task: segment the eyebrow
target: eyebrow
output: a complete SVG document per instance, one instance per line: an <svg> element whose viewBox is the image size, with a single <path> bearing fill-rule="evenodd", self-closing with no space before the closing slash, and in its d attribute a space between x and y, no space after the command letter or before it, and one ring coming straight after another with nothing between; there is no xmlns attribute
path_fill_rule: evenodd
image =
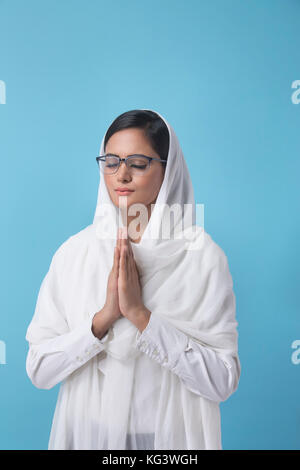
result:
<svg viewBox="0 0 300 470"><path fill-rule="evenodd" d="M135 153L134 154L130 154L123 158L126 158L132 156L137 156L135 155L143 156L149 158L153 158L155 157L151 157L143 154ZM115 154L111 152L109 152L105 153L105 156L108 155L113 155L118 157L121 158L118 154Z"/></svg>

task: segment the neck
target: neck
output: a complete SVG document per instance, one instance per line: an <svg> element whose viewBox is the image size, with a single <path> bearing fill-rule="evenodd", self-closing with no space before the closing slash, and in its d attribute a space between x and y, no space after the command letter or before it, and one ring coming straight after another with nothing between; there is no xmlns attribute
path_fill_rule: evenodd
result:
<svg viewBox="0 0 300 470"><path fill-rule="evenodd" d="M139 243L148 224L151 214L151 203L148 207L147 205L148 217L146 221L145 221L140 218L139 221L138 225L134 225L136 231L139 234L137 238L132 239L129 232L131 223L140 215L134 216L129 216L127 212L126 224L128 231L128 235L131 242L137 244ZM123 219L123 224L124 222L124 217ZM137 235L136 233L133 235ZM132 231L134 231L133 228Z"/></svg>

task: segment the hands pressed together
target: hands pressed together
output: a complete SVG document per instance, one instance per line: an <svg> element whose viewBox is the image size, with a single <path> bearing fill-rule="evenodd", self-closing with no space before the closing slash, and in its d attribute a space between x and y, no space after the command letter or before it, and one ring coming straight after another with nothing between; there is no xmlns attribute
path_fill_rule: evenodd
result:
<svg viewBox="0 0 300 470"><path fill-rule="evenodd" d="M141 331L147 326L151 313L145 306L142 299L142 292L138 270L129 238L127 228L123 227L118 229L117 243L114 249L114 256L112 268L108 278L107 289L107 294L104 309L113 322L122 316L124 316L134 324Z"/></svg>

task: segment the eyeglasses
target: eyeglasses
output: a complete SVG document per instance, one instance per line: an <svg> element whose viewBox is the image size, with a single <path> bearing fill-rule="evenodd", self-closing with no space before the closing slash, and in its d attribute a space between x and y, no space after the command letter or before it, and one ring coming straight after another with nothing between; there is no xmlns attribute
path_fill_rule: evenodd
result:
<svg viewBox="0 0 300 470"><path fill-rule="evenodd" d="M146 173L150 167L151 161L154 160L164 163L168 161L160 159L139 154L130 155L122 159L117 155L112 154L108 154L104 156L97 156L96 159L98 165L103 173L108 174L113 174L117 172L122 161L124 161L127 167L131 174L142 175Z"/></svg>

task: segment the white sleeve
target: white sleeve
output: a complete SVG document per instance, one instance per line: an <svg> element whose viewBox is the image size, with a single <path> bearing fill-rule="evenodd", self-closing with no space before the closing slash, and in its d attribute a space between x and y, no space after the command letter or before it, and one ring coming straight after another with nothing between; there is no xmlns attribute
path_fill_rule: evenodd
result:
<svg viewBox="0 0 300 470"><path fill-rule="evenodd" d="M146 327L142 332L138 331L136 337L135 347L142 351L162 365L170 370L178 376L183 384L191 391L208 399L219 402L227 400L230 396L237 388L239 379L235 361L231 358L217 353L211 348L205 347L190 339L189 336L179 330L165 318L152 312L148 323Z"/></svg>
<svg viewBox="0 0 300 470"><path fill-rule="evenodd" d="M47 340L40 344L35 344L29 343L29 349L26 360L26 371L31 381L37 388L44 389L50 389L63 380L70 374L81 366L105 348L105 343L108 337L108 332L99 340L93 333L91 329L92 323L92 318L83 321L81 325L68 333Z"/></svg>
<svg viewBox="0 0 300 470"><path fill-rule="evenodd" d="M29 346L26 361L26 372L31 381L37 388L50 389L63 380L76 369L80 367L105 348L109 331L99 340L92 332L92 322L95 312L93 313L74 329L70 330L64 312L60 289L61 285L61 272L63 260L60 248L53 257L48 271L41 285L38 296L34 315L27 329L26 336Z"/></svg>

